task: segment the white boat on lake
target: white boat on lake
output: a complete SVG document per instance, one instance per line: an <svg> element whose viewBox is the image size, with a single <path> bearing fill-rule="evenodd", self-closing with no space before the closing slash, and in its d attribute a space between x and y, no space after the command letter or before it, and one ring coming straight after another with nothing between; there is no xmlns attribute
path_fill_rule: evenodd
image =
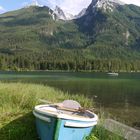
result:
<svg viewBox="0 0 140 140"><path fill-rule="evenodd" d="M111 72L106 74L109 74L107 75L114 76L118 76L120 74L118 73L112 72L114 73Z"/></svg>

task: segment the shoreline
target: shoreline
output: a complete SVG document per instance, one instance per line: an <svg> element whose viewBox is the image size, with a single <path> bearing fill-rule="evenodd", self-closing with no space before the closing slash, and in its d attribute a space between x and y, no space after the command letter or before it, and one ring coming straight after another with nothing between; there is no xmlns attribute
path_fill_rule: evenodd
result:
<svg viewBox="0 0 140 140"><path fill-rule="evenodd" d="M72 73L140 73L140 69L139 71L94 71L86 70L72 71L58 70L21 70L17 71L13 70L0 70L0 72L53 72L51 73L55 72L59 72Z"/></svg>

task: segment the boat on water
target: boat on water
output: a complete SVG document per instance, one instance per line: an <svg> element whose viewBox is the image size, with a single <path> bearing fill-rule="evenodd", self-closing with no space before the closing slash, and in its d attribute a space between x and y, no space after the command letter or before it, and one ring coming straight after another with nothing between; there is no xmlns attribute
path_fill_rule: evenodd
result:
<svg viewBox="0 0 140 140"><path fill-rule="evenodd" d="M92 112L88 110L84 110L79 108L82 106L75 101L69 100L67 100L63 102L58 104L46 105L41 105L35 106L33 113L36 118L36 122L37 130L39 137L42 140L83 140L90 134L92 130L96 125L98 120L98 116Z"/></svg>
<svg viewBox="0 0 140 140"><path fill-rule="evenodd" d="M119 73L111 72L106 74L109 74L107 75L114 76L119 76Z"/></svg>

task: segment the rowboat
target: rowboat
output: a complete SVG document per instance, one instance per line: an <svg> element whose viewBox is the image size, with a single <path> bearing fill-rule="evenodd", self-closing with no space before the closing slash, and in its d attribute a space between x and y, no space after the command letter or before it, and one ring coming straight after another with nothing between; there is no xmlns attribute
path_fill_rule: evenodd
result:
<svg viewBox="0 0 140 140"><path fill-rule="evenodd" d="M42 140L83 140L90 134L92 130L96 125L98 120L98 116L94 113L88 110L86 110L80 109L80 105L75 101L69 100L67 100L62 103L49 105L41 105L35 106L33 113L36 118L36 122L37 130L39 137Z"/></svg>

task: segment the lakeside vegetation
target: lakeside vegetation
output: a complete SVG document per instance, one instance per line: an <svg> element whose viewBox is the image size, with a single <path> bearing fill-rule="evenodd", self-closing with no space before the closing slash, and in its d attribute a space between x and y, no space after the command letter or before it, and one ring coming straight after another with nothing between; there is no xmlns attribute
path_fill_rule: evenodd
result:
<svg viewBox="0 0 140 140"><path fill-rule="evenodd" d="M0 139L5 140L36 140L37 138L36 130L35 125L35 119L32 113L32 111L35 105L39 104L39 99L45 99L52 102L60 102L66 99L72 99L76 100L81 103L82 106L88 108L92 108L94 105L92 100L88 98L83 95L71 95L47 86L37 84L33 84L13 83L0 83L0 113L1 111L0 118ZM91 135L91 136L86 139L91 140L120 140L120 138L111 134L105 130L99 125L98 125L96 129Z"/></svg>
<svg viewBox="0 0 140 140"><path fill-rule="evenodd" d="M60 49L55 50L57 51L50 51L41 53L30 53L17 55L8 55L0 54L0 70L11 70L18 71L37 70L50 70L60 71L58 70L65 71L87 71L106 72L110 71L119 72L139 72L140 70L140 61L138 60L131 60L111 59L89 59L85 58L82 54L82 51L78 51L74 50L70 52L65 51ZM57 52L57 55L53 55L56 53Z"/></svg>

